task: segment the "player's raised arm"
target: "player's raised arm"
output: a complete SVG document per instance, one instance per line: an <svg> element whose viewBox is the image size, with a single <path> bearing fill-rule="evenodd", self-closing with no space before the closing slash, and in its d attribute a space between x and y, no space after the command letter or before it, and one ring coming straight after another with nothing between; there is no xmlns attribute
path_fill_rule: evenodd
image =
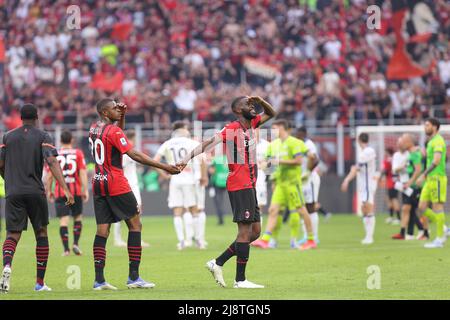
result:
<svg viewBox="0 0 450 320"><path fill-rule="evenodd" d="M220 134L215 134L215 135L204 141L190 152L181 162L177 164L177 167L181 170L183 170L186 166L189 161L198 155L204 152L206 152L210 150L219 143L223 141Z"/></svg>
<svg viewBox="0 0 450 320"><path fill-rule="evenodd" d="M125 130L125 116L127 109L127 105L121 102L117 103L117 107L118 106L121 113L121 115L120 119L117 123L117 126L121 128L123 130Z"/></svg>
<svg viewBox="0 0 450 320"><path fill-rule="evenodd" d="M130 149L126 154L132 159L137 162L141 163L141 164L157 168L164 170L172 175L180 173L180 171L176 166L170 165L155 161L147 155L141 152L134 149Z"/></svg>
<svg viewBox="0 0 450 320"><path fill-rule="evenodd" d="M262 98L258 96L252 96L248 98L248 103L256 103L260 105L263 109L264 110L262 116L261 114L261 119L259 125L260 126L274 117L275 117L276 113L271 104L266 101Z"/></svg>

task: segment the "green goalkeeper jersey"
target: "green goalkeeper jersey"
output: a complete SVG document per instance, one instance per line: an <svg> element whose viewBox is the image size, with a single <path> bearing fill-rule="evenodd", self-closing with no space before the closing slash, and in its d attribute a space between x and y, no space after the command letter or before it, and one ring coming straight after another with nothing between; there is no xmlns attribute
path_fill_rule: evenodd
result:
<svg viewBox="0 0 450 320"><path fill-rule="evenodd" d="M406 170L410 178L413 176L415 170L415 166L419 163L421 167L421 171L423 171L422 164L422 154L419 148L416 148L418 149L409 153L408 164ZM417 188L417 186L414 182L412 185L413 188Z"/></svg>
<svg viewBox="0 0 450 320"><path fill-rule="evenodd" d="M444 138L440 134L436 134L427 144L426 153L427 153L426 164L427 168L429 168L433 162L434 154L438 152L441 153L441 159L438 165L428 175L429 177L434 176L446 176L446 144Z"/></svg>
<svg viewBox="0 0 450 320"><path fill-rule="evenodd" d="M279 138L275 140L269 145L267 150L266 155L269 158L281 160L293 160L296 156L300 155L304 155L309 151L303 141L291 136L289 136L284 142ZM279 164L275 172L274 171L275 182L278 184L295 184L300 181L302 172L301 165L287 165Z"/></svg>

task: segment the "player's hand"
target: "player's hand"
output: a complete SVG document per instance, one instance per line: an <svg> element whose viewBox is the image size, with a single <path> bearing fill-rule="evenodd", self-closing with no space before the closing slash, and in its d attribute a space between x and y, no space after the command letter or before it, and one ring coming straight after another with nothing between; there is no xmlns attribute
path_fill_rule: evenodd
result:
<svg viewBox="0 0 450 320"><path fill-rule="evenodd" d="M119 108L122 114L123 117L127 111L127 105L122 102L118 102L120 103L117 103L117 105Z"/></svg>
<svg viewBox="0 0 450 320"><path fill-rule="evenodd" d="M180 171L180 172L184 170L184 169L187 165L188 164L184 162L180 162L176 164L176 165Z"/></svg>
<svg viewBox="0 0 450 320"><path fill-rule="evenodd" d="M89 193L87 189L82 195L82 197L83 203L87 203L89 199Z"/></svg>
<svg viewBox="0 0 450 320"><path fill-rule="evenodd" d="M166 165L164 169L166 171L170 174L172 175L179 174L181 172L178 166L170 165Z"/></svg>
<svg viewBox="0 0 450 320"><path fill-rule="evenodd" d="M416 181L416 183L418 186L422 186L425 180L425 176L422 174L421 174Z"/></svg>
<svg viewBox="0 0 450 320"><path fill-rule="evenodd" d="M341 186L341 191L343 192L347 192L348 190L348 182L346 181L344 181Z"/></svg>
<svg viewBox="0 0 450 320"><path fill-rule="evenodd" d="M51 192L47 192L47 198L49 202L53 204L55 202L55 198L53 193Z"/></svg>
<svg viewBox="0 0 450 320"><path fill-rule="evenodd" d="M67 205L65 206L70 206L74 204L75 202L74 197L70 191L69 190L65 190L64 192L67 200L65 204Z"/></svg>
<svg viewBox="0 0 450 320"><path fill-rule="evenodd" d="M208 185L209 182L208 177L203 177L205 178L201 178L200 181L200 185L203 187L209 186Z"/></svg>

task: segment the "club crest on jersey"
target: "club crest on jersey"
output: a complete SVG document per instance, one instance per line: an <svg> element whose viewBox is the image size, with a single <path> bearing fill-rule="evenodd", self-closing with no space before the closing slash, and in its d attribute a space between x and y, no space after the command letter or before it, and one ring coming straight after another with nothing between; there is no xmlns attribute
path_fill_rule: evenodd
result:
<svg viewBox="0 0 450 320"><path fill-rule="evenodd" d="M123 146L126 146L127 144L127 143L126 139L122 137L121 139L120 137L120 141Z"/></svg>
<svg viewBox="0 0 450 320"><path fill-rule="evenodd" d="M245 219L249 219L250 215L250 214L249 210L246 210L244 214L245 218Z"/></svg>

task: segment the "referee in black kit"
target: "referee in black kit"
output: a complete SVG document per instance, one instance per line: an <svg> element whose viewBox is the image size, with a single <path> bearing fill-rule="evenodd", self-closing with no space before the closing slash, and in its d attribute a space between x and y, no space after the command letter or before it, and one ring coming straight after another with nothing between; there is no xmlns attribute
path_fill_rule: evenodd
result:
<svg viewBox="0 0 450 320"><path fill-rule="evenodd" d="M73 205L74 197L70 192L64 180L61 168L56 158L58 154L48 133L36 128L38 116L36 107L31 104L25 104L21 109L22 126L4 134L3 141L0 145L0 175L5 179L6 204L5 202L6 237L3 247L3 270L0 280L0 292L7 293L9 289L12 262L16 247L20 239L23 230L27 230L28 217L33 227L36 239L37 276L35 291L50 291L51 289L45 285L44 280L49 251L47 232L47 226L49 222L47 201L42 180L43 167L45 159L53 175L63 189L67 200L66 205Z"/></svg>

